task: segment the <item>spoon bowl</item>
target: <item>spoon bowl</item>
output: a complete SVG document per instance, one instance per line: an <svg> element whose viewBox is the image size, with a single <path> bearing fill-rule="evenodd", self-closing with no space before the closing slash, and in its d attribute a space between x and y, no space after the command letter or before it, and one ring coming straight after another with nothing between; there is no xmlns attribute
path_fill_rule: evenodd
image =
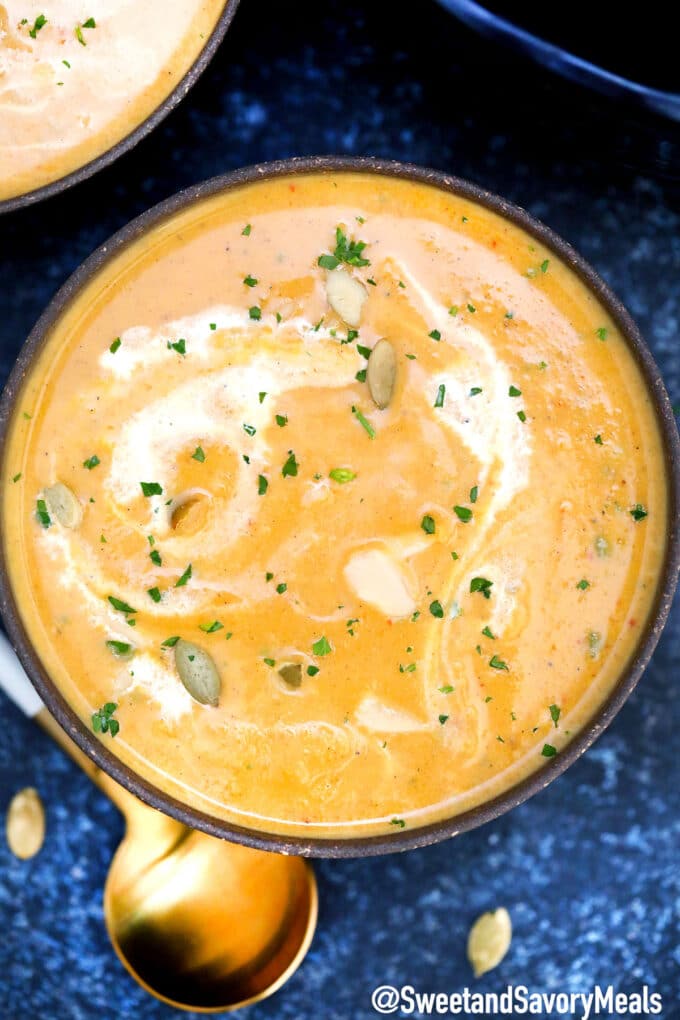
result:
<svg viewBox="0 0 680 1020"><path fill-rule="evenodd" d="M231 1011L267 997L283 985L301 963L312 941L318 913L317 885L311 865L301 858L249 848L194 830L139 800L103 771L79 749L40 701L6 639L0 632L0 686L26 715L35 719L116 806L126 819L126 833L112 861L104 891L104 917L113 948L129 973L147 992L176 1008L205 1013Z"/></svg>

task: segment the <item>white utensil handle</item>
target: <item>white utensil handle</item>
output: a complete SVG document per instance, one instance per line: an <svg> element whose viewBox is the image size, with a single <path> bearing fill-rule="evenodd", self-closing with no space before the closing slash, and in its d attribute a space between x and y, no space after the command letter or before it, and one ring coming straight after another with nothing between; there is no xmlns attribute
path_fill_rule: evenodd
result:
<svg viewBox="0 0 680 1020"><path fill-rule="evenodd" d="M0 632L0 688L28 718L33 718L44 706L39 696L33 687L4 633Z"/></svg>

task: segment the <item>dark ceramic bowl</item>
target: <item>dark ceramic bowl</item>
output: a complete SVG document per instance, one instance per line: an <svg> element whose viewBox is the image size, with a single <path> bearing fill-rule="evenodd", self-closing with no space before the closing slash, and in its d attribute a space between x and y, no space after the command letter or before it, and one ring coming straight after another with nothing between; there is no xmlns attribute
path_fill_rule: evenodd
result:
<svg viewBox="0 0 680 1020"><path fill-rule="evenodd" d="M581 85L617 99L625 99L638 106L676 121L680 121L680 92L663 90L618 74L559 45L523 27L521 23L526 13L518 4L512 18L503 17L475 0L438 0L441 4L468 26L487 37L509 45L515 50L529 57L547 69ZM559 17L574 16L567 10L558 12ZM583 32L588 32L588 25L584 24ZM612 39L616 39L614 27Z"/></svg>
<svg viewBox="0 0 680 1020"><path fill-rule="evenodd" d="M26 634L7 574L3 551L0 547L0 609L12 642L25 669L44 702L68 734L92 760L141 800L194 828L253 847L308 856L331 857L367 856L422 846L443 840L495 818L539 791L568 768L607 727L635 687L654 650L670 608L680 566L680 444L673 411L656 364L629 314L596 272L561 238L520 208L468 182L435 171L405 164L370 159L329 157L290 160L241 169L187 189L136 218L87 259L59 291L37 323L21 351L0 402L0 449L4 449L8 423L21 406L22 385L52 326L75 296L119 251L168 216L200 199L256 180L321 171L331 173L354 171L403 178L434 186L479 203L527 231L575 272L602 304L627 341L649 388L664 446L669 491L668 542L652 612L631 659L608 698L563 751L530 776L492 800L456 816L419 828L405 828L383 835L352 839L288 838L230 824L208 814L189 807L167 795L122 763L71 710L43 667Z"/></svg>
<svg viewBox="0 0 680 1020"><path fill-rule="evenodd" d="M60 178L34 190L0 201L0 214L13 211L53 196L88 178L109 165L132 148L145 137L181 102L212 60L234 16L239 0L225 0L222 12L198 57L182 79L151 115L113 146L82 166Z"/></svg>

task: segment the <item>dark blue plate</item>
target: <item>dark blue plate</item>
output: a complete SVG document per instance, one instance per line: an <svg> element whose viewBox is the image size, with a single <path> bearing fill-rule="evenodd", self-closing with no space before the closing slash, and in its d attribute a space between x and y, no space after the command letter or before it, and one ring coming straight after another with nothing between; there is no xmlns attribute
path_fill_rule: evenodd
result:
<svg viewBox="0 0 680 1020"><path fill-rule="evenodd" d="M652 111L675 120L680 120L680 94L656 89L623 77L578 56L516 25L472 0L438 0L441 4L468 26L489 37L510 45L550 70L576 82L616 98L626 98Z"/></svg>

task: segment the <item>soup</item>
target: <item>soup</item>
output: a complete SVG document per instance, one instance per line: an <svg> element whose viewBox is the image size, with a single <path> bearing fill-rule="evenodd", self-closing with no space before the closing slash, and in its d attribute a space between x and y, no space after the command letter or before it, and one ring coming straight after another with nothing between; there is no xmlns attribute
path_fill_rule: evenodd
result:
<svg viewBox="0 0 680 1020"><path fill-rule="evenodd" d="M155 0L136 3L125 0L93 0L85 12L82 4L67 0L54 5L22 0L1 0L0 5L0 201L30 192L68 175L110 149L146 120L176 87L198 57L225 6L224 0L177 0L170 4Z"/></svg>
<svg viewBox="0 0 680 1020"><path fill-rule="evenodd" d="M488 801L557 756L610 693L632 654L652 607L665 550L668 494L659 429L650 395L630 350L600 304L573 272L530 235L479 204L418 181L348 171L285 176L230 188L177 211L116 252L75 295L53 326L18 401L3 462L4 546L12 586L25 626L44 665L74 710L122 761L168 794L222 819L274 834L353 837L417 827Z"/></svg>

